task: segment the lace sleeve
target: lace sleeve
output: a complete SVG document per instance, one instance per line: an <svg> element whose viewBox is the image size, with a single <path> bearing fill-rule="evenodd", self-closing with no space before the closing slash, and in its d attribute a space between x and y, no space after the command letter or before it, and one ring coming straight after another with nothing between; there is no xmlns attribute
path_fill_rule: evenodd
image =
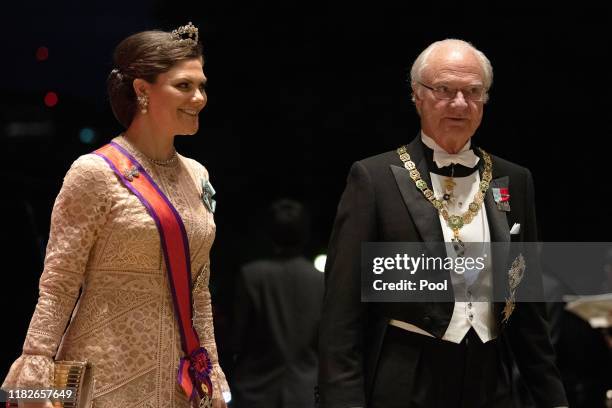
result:
<svg viewBox="0 0 612 408"><path fill-rule="evenodd" d="M52 212L50 232L46 253L44 269L39 282L39 298L23 346L23 353L13 364L1 388L24 388L49 387L53 380L53 359L79 294L89 253L110 210L109 183L113 176L112 171L101 158L93 155L85 155L75 161L66 175L60 192L56 199Z"/></svg>
<svg viewBox="0 0 612 408"><path fill-rule="evenodd" d="M203 347L208 351L213 367L211 375L211 380L213 384L213 392L215 396L226 396L230 393L230 389L222 369L219 364L214 332L212 312L211 298L208 286L210 273L209 264L206 264L195 280L193 294L194 309L193 322Z"/></svg>

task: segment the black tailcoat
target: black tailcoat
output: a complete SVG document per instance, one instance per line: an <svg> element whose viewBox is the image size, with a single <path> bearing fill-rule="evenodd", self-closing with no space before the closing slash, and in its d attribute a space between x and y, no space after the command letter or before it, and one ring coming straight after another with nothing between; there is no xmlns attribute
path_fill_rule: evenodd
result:
<svg viewBox="0 0 612 408"><path fill-rule="evenodd" d="M444 335L453 314L454 302L420 303L362 303L360 299L360 255L362 242L440 242L444 239L437 211L416 187L395 150L359 161L354 163L348 176L346 188L339 204L329 247L325 278L326 288L320 333L320 376L319 380L321 407L328 408L366 407L370 396L383 341L390 318L412 323L440 338ZM518 303L509 321L502 324L502 310L505 303L496 303L494 309L499 331L498 340L507 364L514 358L538 405L549 407L566 405L564 390L554 363L554 353L550 340L544 303ZM492 155L492 186L508 187L511 199L511 211L507 212L498 209L490 188L482 208L486 210L492 242L537 241L536 220L532 177L529 170ZM423 179L431 186L426 155L431 153L418 137L406 147ZM495 257L493 277L494 291L499 294L507 288L507 262L501 257ZM521 286L541 292L541 276L536 268L532 268L525 276ZM511 237L510 228L515 222L521 225L520 233ZM405 364L416 364L412 360Z"/></svg>

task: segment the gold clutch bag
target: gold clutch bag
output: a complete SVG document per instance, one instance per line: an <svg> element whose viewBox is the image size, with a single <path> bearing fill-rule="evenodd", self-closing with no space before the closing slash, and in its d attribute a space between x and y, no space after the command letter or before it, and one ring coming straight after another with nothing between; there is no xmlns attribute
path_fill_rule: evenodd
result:
<svg viewBox="0 0 612 408"><path fill-rule="evenodd" d="M55 408L61 407L66 408L91 408L92 406L94 380L93 379L93 367L85 361L55 361L54 378L54 389L72 389L75 394L69 399L54 404Z"/></svg>

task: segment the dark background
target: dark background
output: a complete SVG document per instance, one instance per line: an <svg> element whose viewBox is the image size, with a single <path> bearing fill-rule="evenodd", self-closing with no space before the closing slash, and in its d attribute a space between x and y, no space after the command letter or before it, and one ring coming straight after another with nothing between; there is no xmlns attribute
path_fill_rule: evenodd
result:
<svg viewBox="0 0 612 408"><path fill-rule="evenodd" d="M191 21L198 26L205 50L208 100L197 136L176 138L178 151L205 164L217 191L217 235L212 254L212 286L219 350L230 374L229 354L225 348L230 323L234 275L242 263L268 251L259 223L264 207L275 198L287 196L305 201L311 211L315 227L308 255L324 252L347 171L353 161L392 149L413 139L419 128L406 75L419 52L433 41L449 37L469 40L492 60L495 77L483 122L474 142L491 152L530 168L535 177L538 214L544 241L610 241L611 219L608 140L612 134L611 117L610 57L612 53L611 14L607 8L592 8L576 3L565 8L540 6L484 6L468 8L459 2L425 7L403 2L370 2L363 6L348 3L280 2L197 1L107 1L84 5L80 2L24 2L2 6L0 141L4 160L3 183L2 285L3 341L0 363L0 379L18 354L35 304L51 208L65 173L75 158L100 146L122 131L109 108L104 86L115 44L134 32L153 28L172 29ZM84 126L93 129L96 138L90 145L79 141L79 132ZM57 92L60 102L51 109L42 102L47 91ZM49 58L41 63L34 57L39 46L49 47Z"/></svg>

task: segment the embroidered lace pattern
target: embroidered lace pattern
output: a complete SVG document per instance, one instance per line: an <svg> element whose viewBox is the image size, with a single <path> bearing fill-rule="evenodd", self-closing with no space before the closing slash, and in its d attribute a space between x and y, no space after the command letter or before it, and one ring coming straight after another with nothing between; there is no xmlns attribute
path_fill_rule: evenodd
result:
<svg viewBox="0 0 612 408"><path fill-rule="evenodd" d="M94 365L94 399L96 407L187 407L191 406L175 381L179 360L182 355L179 329L176 323L156 225L136 196L123 186L106 162L98 156L89 153L76 160L68 172L54 206L44 270L40 279L39 298L23 347L23 353L13 364L2 388L48 388L52 382L54 357L63 360L88 360ZM190 245L193 281L198 283L194 293L194 325L213 362L212 382L217 396L230 389L218 361L208 286L209 276L209 252L216 232L213 216L201 202L201 180L209 178L206 169L195 161L179 155L178 165L162 166L150 162L120 137L114 140L137 158L179 212L185 225Z"/></svg>

